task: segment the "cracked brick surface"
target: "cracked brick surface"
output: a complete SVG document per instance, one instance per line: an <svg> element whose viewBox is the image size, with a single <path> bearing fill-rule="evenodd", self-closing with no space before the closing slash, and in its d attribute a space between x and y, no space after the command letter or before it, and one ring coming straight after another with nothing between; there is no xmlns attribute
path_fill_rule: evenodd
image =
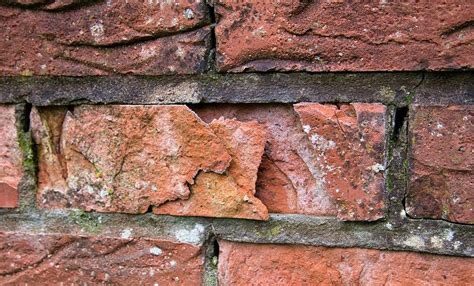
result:
<svg viewBox="0 0 474 286"><path fill-rule="evenodd" d="M265 126L268 134L268 141L258 175L256 196L261 199L271 212L284 213L297 213L340 217L345 220L377 220L385 215L384 188L384 155L386 114L384 106L379 104L361 104L343 105L340 110L335 105L311 104L271 105L263 106L251 105L222 105L218 108L211 106L198 107L194 109L204 121L209 122L216 118L235 118L240 121L256 121ZM340 116L339 122L336 115Z"/></svg>
<svg viewBox="0 0 474 286"><path fill-rule="evenodd" d="M171 2L157 1L122 1L116 0L104 1L67 0L61 1L3 1L0 5L0 18L2 22L0 50L0 75L68 75L73 76L86 75L133 74L159 75L166 74L191 74L203 72L206 68L210 42L209 15L205 2L189 1L175 1Z"/></svg>
<svg viewBox="0 0 474 286"><path fill-rule="evenodd" d="M224 241L220 241L219 271L219 283L223 285L260 285L264 284L279 285L350 285L354 284L377 285L470 285L473 277L474 259L425 254L410 252L397 252L355 248L332 248L291 245L249 244Z"/></svg>
<svg viewBox="0 0 474 286"><path fill-rule="evenodd" d="M256 123L240 123L236 121L215 121L209 126L186 106L120 106L79 106L70 111L63 107L34 109L31 118L33 133L39 152L39 185L36 202L43 208L78 208L88 211L138 213L147 212L150 207L165 206L155 209L156 213L194 216L235 217L254 219L268 219L267 208L254 196L256 175L266 140L265 131Z"/></svg>
<svg viewBox="0 0 474 286"><path fill-rule="evenodd" d="M298 114L304 131L311 142L313 154L322 167L320 171L322 183L327 193L335 202L337 210L337 216L345 220L376 220L385 216L384 172L385 168L385 137L386 109L384 105L360 103L344 104L339 107L335 105L310 103L301 103L294 106L295 110Z"/></svg>
<svg viewBox="0 0 474 286"><path fill-rule="evenodd" d="M454 106L413 106L411 113L412 120L410 125L411 141L409 186L406 198L406 209L408 214L415 218L422 218L443 219L454 222L474 224L474 105Z"/></svg>
<svg viewBox="0 0 474 286"><path fill-rule="evenodd" d="M219 20L216 28L217 50L217 66L222 71L240 72L246 71L392 71L461 69L474 67L474 49L473 16L474 3L470 1L450 1L396 2L386 1L370 2L284 0L280 1L239 1L217 1L216 10Z"/></svg>
<svg viewBox="0 0 474 286"><path fill-rule="evenodd" d="M17 132L15 114L15 105L0 105L0 175L0 208L15 208L18 204L18 186L23 174L22 165L23 156L19 144L19 138Z"/></svg>
<svg viewBox="0 0 474 286"><path fill-rule="evenodd" d="M0 284L5 285L22 285L59 284L63 283L70 285L84 284L101 285L105 284L162 285L201 285L202 270L202 253L199 246L176 242L145 238L137 239L128 239L104 237L89 237L70 235L46 234L0 233Z"/></svg>
<svg viewBox="0 0 474 286"><path fill-rule="evenodd" d="M263 126L255 122L240 122L236 120L224 119L213 120L209 125L218 138L222 140L232 158L231 162L226 174L200 173L196 178L196 183L191 188L190 198L187 200L171 201L154 208L153 212L159 214L169 214L185 216L231 217L240 218L268 219L268 212L266 206L258 199L254 197L257 174L266 141L266 133Z"/></svg>

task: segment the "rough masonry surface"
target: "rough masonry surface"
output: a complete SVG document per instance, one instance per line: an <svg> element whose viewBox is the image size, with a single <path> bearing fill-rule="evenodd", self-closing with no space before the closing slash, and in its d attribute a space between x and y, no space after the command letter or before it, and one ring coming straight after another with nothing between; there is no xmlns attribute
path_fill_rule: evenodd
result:
<svg viewBox="0 0 474 286"><path fill-rule="evenodd" d="M189 74L200 73L206 69L210 45L209 12L204 2L192 1L123 1L119 0L103 1L76 1L36 1L35 5L28 5L23 1L7 1L12 5L0 4L0 18L2 22L0 50L0 75L64 75L77 76L88 75L131 74L157 75L166 74Z"/></svg>
<svg viewBox="0 0 474 286"><path fill-rule="evenodd" d="M20 147L18 134L16 124L15 109L15 105L0 105L0 185L0 208L15 208L18 204L18 186L23 174L22 167L23 156Z"/></svg>
<svg viewBox="0 0 474 286"><path fill-rule="evenodd" d="M461 69L474 67L473 46L474 35L472 27L474 3L468 1L394 2L387 1L369 2L282 0L284 1L248 1L240 2L225 0L216 2L216 12L219 21L216 27L217 51L217 65L220 71L240 72L247 71L390 71Z"/></svg>
<svg viewBox="0 0 474 286"><path fill-rule="evenodd" d="M260 285L264 284L281 285L348 285L356 284L373 285L405 285L409 284L426 285L469 285L473 279L474 259L468 258L450 257L409 252L386 252L357 248L330 248L292 245L250 244L220 241L219 283L223 285Z"/></svg>
<svg viewBox="0 0 474 286"><path fill-rule="evenodd" d="M201 285L203 259L203 254L199 246L184 243L144 238L140 239L101 237L89 237L72 235L11 233L0 233L0 283L4 285L38 285L39 281L49 284L107 284L186 285Z"/></svg>
<svg viewBox="0 0 474 286"><path fill-rule="evenodd" d="M410 166L410 181L406 201L407 214L415 218L443 219L454 222L474 224L474 105L453 106L413 106L411 114L412 120L410 126L411 139Z"/></svg>

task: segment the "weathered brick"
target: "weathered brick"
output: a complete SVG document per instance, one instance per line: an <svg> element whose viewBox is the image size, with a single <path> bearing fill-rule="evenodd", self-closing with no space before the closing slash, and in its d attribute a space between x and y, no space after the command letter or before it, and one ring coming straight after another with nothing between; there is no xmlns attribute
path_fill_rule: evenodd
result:
<svg viewBox="0 0 474 286"><path fill-rule="evenodd" d="M200 170L223 173L229 164L231 159L224 146L207 125L185 106L80 106L65 115L64 123L58 124L57 119L62 119L60 112L53 116L48 114L48 110L33 113L32 122L36 142L40 143L40 183L38 194L38 203L44 207L78 207L88 210L137 213L146 212L150 205L158 205L170 200L187 199L189 195L189 188L187 184L194 184L194 178ZM61 164L53 167L56 172L48 179L51 153L53 149L60 150L58 160ZM59 146L54 144L55 134L60 134ZM50 134L47 129L62 128ZM43 182L51 182L52 184L41 184Z"/></svg>
<svg viewBox="0 0 474 286"><path fill-rule="evenodd" d="M249 244L221 241L218 271L219 283L225 285L368 285L471 285L474 278L474 258L451 257L407 252L398 252L351 248L332 248L290 245Z"/></svg>
<svg viewBox="0 0 474 286"><path fill-rule="evenodd" d="M15 120L15 106L11 105L0 105L0 174L0 208L15 208L18 204L18 185L22 176L22 153L19 144L19 140Z"/></svg>
<svg viewBox="0 0 474 286"><path fill-rule="evenodd" d="M256 120L267 127L268 141L258 176L256 196L267 206L270 212L314 214L331 216L336 215L345 220L375 220L384 216L384 191L383 184L385 125L385 106L378 104L360 104L342 105L340 109L333 105L309 104L294 105L296 112L288 105L249 106L243 105L202 106L194 109L207 123L221 116L228 118L236 118L241 121Z"/></svg>
<svg viewBox="0 0 474 286"><path fill-rule="evenodd" d="M0 284L5 285L86 285L112 284L117 285L129 284L134 285L201 285L203 260L203 254L200 247L188 244L146 238L136 239L128 239L104 237L86 237L70 235L59 235L12 233L0 233Z"/></svg>
<svg viewBox="0 0 474 286"><path fill-rule="evenodd" d="M474 105L464 106L413 106L410 115L411 148L410 153L410 175L409 186L406 199L406 210L409 215L416 218L424 218L443 219L455 222L474 224Z"/></svg>
<svg viewBox="0 0 474 286"><path fill-rule="evenodd" d="M317 174L320 168L320 164L312 155L312 149L311 144L303 130L298 118L291 105L273 105L221 105L217 106L207 105L198 106L194 110L204 121L209 122L220 117L229 118L235 118L240 121L256 121L265 126L267 131L267 143L262 165L258 174L256 195L268 208L270 212L285 212L290 209L292 213L299 213L321 215L336 215L336 209L332 200L322 187L321 181Z"/></svg>
<svg viewBox="0 0 474 286"><path fill-rule="evenodd" d="M415 3L407 1L379 1L375 2L325 1L284 0L280 1L236 1L225 0L217 1L216 10L219 20L216 28L217 48L217 62L219 70L236 72L245 71L361 71L432 70L474 68L474 59L473 32L472 27L474 3L470 1L419 1Z"/></svg>
<svg viewBox="0 0 474 286"><path fill-rule="evenodd" d="M143 213L154 207L164 204L163 208L156 208L155 213L181 215L238 217L265 220L268 216L265 206L253 196L257 170L266 140L264 130L255 123L242 124L236 121L218 121L208 126L185 106L117 106L80 106L69 112L63 107L34 109L30 118L35 141L39 146L39 183L37 198L39 206L49 208L65 208L72 207L103 212ZM230 166L232 157L235 162Z"/></svg>
<svg viewBox="0 0 474 286"><path fill-rule="evenodd" d="M80 0L50 1L26 1L12 0L2 4L8 6L0 6L0 18L2 22L0 49L0 75L99 75L119 73L152 75L183 73L197 73L205 71L210 42L209 13L204 1L174 1L170 2L156 1L125 1L117 0L92 2Z"/></svg>
<svg viewBox="0 0 474 286"><path fill-rule="evenodd" d="M386 110L384 105L361 103L345 104L340 106L308 103L295 104L295 110L299 115L304 132L308 135L313 147L313 154L322 166L320 173L322 183L326 191L336 204L338 217L347 220L374 220L384 217L385 204L384 199L384 168Z"/></svg>
<svg viewBox="0 0 474 286"><path fill-rule="evenodd" d="M263 154L266 141L266 133L263 126L255 122L238 122L237 120L219 119L211 122L209 126L226 146L228 152L231 156L232 160L226 174L206 173L200 173L196 178L196 183L192 186L189 200L170 201L153 209L154 213L187 216L230 217L243 218L268 219L268 211L261 201L254 197L258 168Z"/></svg>

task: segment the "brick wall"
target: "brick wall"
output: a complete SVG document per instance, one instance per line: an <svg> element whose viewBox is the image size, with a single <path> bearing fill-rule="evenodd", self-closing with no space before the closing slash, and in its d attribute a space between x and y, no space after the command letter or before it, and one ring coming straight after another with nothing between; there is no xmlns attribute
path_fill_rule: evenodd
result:
<svg viewBox="0 0 474 286"><path fill-rule="evenodd" d="M0 0L0 131L0 285L90 284L181 285L471 285L474 278L474 61L473 4L465 1L355 3L343 1L156 1Z"/></svg>

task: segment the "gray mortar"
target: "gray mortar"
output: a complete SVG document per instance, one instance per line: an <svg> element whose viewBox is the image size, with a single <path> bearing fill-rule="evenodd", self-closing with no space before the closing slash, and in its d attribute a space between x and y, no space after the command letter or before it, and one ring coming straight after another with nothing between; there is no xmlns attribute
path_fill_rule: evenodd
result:
<svg viewBox="0 0 474 286"><path fill-rule="evenodd" d="M379 73L261 73L184 75L148 77L142 76L71 77L50 77L46 76L28 77L0 77L0 103L12 103L27 102L39 106L55 105L94 104L169 104L181 103L185 104L198 103L268 103L275 102L282 103L307 102L378 102L400 106L409 103L429 104L474 103L474 72L401 72ZM416 97L416 101L411 100Z"/></svg>
<svg viewBox="0 0 474 286"><path fill-rule="evenodd" d="M236 219L214 219L190 217L176 217L150 214L136 215L87 213L81 218L77 218L77 211L34 212L19 214L5 214L1 216L0 232L67 234L94 236L121 237L146 237L191 243L202 246L208 237L214 236L218 239L242 242L258 243L298 244L333 247L357 247L390 250L401 250L450 255L474 257L474 226L457 224L434 220L415 220L404 217L402 225L397 226L387 221L369 222L343 222L336 218L285 214L272 214L267 222ZM195 231L197 227L203 231Z"/></svg>

